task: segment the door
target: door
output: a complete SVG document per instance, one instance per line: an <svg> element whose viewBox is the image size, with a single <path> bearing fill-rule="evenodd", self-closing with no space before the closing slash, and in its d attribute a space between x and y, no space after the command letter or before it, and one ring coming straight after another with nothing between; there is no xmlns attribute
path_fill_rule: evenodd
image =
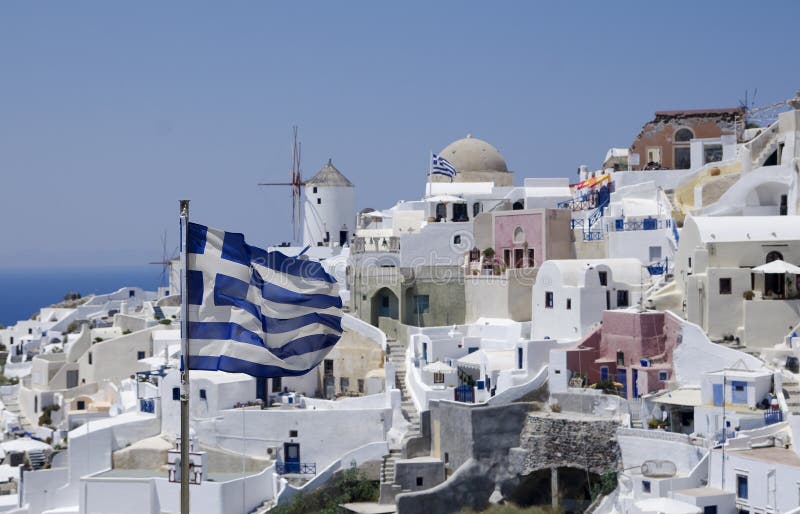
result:
<svg viewBox="0 0 800 514"><path fill-rule="evenodd" d="M299 443L284 443L284 464L286 473L300 473L300 456Z"/></svg>
<svg viewBox="0 0 800 514"><path fill-rule="evenodd" d="M340 246L344 246L348 241L348 232L347 230L343 230L339 232L339 244Z"/></svg>
<svg viewBox="0 0 800 514"><path fill-rule="evenodd" d="M627 398L627 369L618 369L616 373L616 382L622 384L621 392L623 397Z"/></svg>
<svg viewBox="0 0 800 514"><path fill-rule="evenodd" d="M747 386L746 382L738 381L731 381L732 391L732 403L737 404L743 405L747 404Z"/></svg>
<svg viewBox="0 0 800 514"><path fill-rule="evenodd" d="M78 376L79 370L67 370L66 383L67 381L66 388L73 388L78 386Z"/></svg>
<svg viewBox="0 0 800 514"><path fill-rule="evenodd" d="M427 362L427 342L423 342L422 345L422 360L426 362Z"/></svg>
<svg viewBox="0 0 800 514"><path fill-rule="evenodd" d="M523 348L517 348L518 369L523 369Z"/></svg>
<svg viewBox="0 0 800 514"><path fill-rule="evenodd" d="M604 381L609 379L609 371L608 367L604 366L600 368L600 379Z"/></svg>
<svg viewBox="0 0 800 514"><path fill-rule="evenodd" d="M638 369L633 369L632 383L633 393L633 398L637 398L639 397L638 386Z"/></svg>
<svg viewBox="0 0 800 514"><path fill-rule="evenodd" d="M713 384L713 402L714 406L723 406L723 384Z"/></svg>

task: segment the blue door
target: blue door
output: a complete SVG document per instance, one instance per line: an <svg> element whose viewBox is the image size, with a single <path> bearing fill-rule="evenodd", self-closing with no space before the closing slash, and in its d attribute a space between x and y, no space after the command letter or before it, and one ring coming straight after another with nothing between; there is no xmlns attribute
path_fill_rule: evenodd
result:
<svg viewBox="0 0 800 514"><path fill-rule="evenodd" d="M639 397L638 386L637 381L638 383L638 369L633 369L633 376L632 381L633 391L633 395L634 399Z"/></svg>
<svg viewBox="0 0 800 514"><path fill-rule="evenodd" d="M463 384L457 387L456 387L454 392L455 396L455 401L463 402L468 403L474 403L474 392L473 387L465 384Z"/></svg>
<svg viewBox="0 0 800 514"><path fill-rule="evenodd" d="M714 406L723 406L723 388L722 384L713 384L713 402Z"/></svg>
<svg viewBox="0 0 800 514"><path fill-rule="evenodd" d="M603 380L608 380L609 376L609 371L608 367L604 366L600 368L600 379Z"/></svg>
<svg viewBox="0 0 800 514"><path fill-rule="evenodd" d="M627 373L626 369L618 369L616 373L616 381L623 385L621 391L623 397L627 398Z"/></svg>
<svg viewBox="0 0 800 514"><path fill-rule="evenodd" d="M732 403L737 404L747 404L747 386L746 382L738 381L732 381Z"/></svg>
<svg viewBox="0 0 800 514"><path fill-rule="evenodd" d="M299 443L284 443L284 457L285 473L300 473L300 462Z"/></svg>

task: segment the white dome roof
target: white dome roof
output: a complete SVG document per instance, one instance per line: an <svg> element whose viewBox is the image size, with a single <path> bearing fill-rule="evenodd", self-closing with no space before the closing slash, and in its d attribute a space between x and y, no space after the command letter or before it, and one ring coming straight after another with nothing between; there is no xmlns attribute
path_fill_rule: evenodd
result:
<svg viewBox="0 0 800 514"><path fill-rule="evenodd" d="M439 155L445 158L456 168L457 172L491 171L498 172L509 172L505 160L495 147L483 140L467 135L467 137L453 142L443 149Z"/></svg>

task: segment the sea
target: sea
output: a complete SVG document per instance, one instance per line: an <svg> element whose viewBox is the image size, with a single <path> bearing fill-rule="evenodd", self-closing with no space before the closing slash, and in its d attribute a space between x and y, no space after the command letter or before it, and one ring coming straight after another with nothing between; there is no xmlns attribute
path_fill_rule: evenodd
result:
<svg viewBox="0 0 800 514"><path fill-rule="evenodd" d="M0 324L8 326L22 319L28 319L42 307L62 301L67 292L78 292L83 296L113 292L123 287L140 287L146 290L155 291L160 285L162 274L161 266L152 265L118 267L106 266L97 267L0 269Z"/></svg>

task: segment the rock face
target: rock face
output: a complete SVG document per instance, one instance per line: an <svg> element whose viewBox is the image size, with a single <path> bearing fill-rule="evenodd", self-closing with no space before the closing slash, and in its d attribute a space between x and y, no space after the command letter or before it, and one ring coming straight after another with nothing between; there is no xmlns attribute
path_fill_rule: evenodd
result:
<svg viewBox="0 0 800 514"><path fill-rule="evenodd" d="M513 491L521 484L526 476L539 470L565 468L573 468L599 474L616 469L620 460L620 449L616 441L618 422L607 418L571 415L540 411L541 405L533 403L516 403L500 406L478 406L446 401L431 401L431 452L434 457L441 458L453 472L448 480L428 490L399 494L396 498L398 514L454 513L466 508L482 510L491 502L500 501L498 491Z"/></svg>
<svg viewBox="0 0 800 514"><path fill-rule="evenodd" d="M595 419L551 413L530 413L527 417L520 439L520 448L512 450L515 457L522 457L521 462L513 462L521 474L528 474L539 469L557 467L573 467L587 470L598 474L615 469L620 457L620 449L616 440L616 430L619 424L612 420L599 418Z"/></svg>

